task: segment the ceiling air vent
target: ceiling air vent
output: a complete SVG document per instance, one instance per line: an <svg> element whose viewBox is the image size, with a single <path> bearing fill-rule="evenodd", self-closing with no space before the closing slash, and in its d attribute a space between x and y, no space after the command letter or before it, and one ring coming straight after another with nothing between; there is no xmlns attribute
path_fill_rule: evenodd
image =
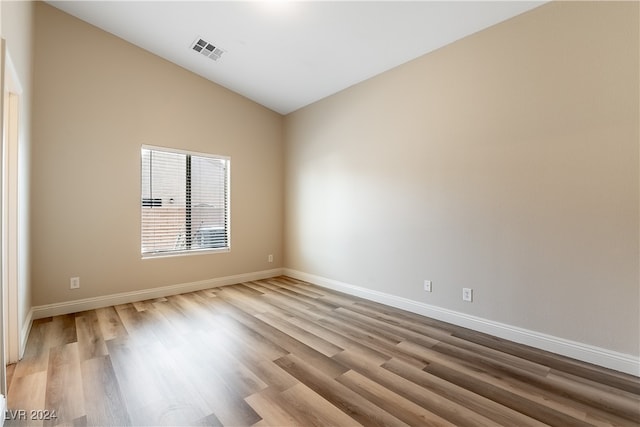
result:
<svg viewBox="0 0 640 427"><path fill-rule="evenodd" d="M219 59L225 51L216 46L211 43L206 41L201 38L197 38L191 47L193 50L215 61Z"/></svg>

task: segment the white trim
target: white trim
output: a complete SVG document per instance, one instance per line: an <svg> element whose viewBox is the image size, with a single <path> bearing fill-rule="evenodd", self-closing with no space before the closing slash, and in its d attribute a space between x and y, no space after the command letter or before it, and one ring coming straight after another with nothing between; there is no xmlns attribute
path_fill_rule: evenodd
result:
<svg viewBox="0 0 640 427"><path fill-rule="evenodd" d="M5 89L10 92L15 93L19 95L23 93L23 89L19 79L18 74L12 61L7 48L5 52Z"/></svg>
<svg viewBox="0 0 640 427"><path fill-rule="evenodd" d="M72 301L36 306L32 308L33 315L33 319L37 319L95 309L114 305L130 303L149 299L158 298L222 286L269 278L278 276L282 274L282 268L274 269L217 278L194 282L166 286L136 291L115 294Z"/></svg>
<svg viewBox="0 0 640 427"><path fill-rule="evenodd" d="M0 422L0 427L4 425L5 416L7 407L6 404L6 399L1 393L0 396L0 415L1 413Z"/></svg>
<svg viewBox="0 0 640 427"><path fill-rule="evenodd" d="M154 151L159 151L168 152L176 154L191 155L199 157L203 157L218 160L223 160L230 161L231 157L227 155L220 155L209 153L200 152L175 148L142 144L140 149L144 149Z"/></svg>
<svg viewBox="0 0 640 427"><path fill-rule="evenodd" d="M18 290L19 284L18 269L18 249L17 222L19 217L18 212L18 177L17 166L18 162L19 114L19 97L23 94L23 89L9 51L5 48L4 55L4 87L1 88L3 92L2 143L2 175L4 184L1 192L2 196L2 242L2 261L3 319L6 323L4 331L4 363L15 363L21 356L20 347L25 343L20 341L20 326L18 316Z"/></svg>
<svg viewBox="0 0 640 427"><path fill-rule="evenodd" d="M27 317L22 325L20 339L20 345L18 358L21 360L23 358L27 343L28 339L32 326L34 318L34 308L32 307L27 314Z"/></svg>
<svg viewBox="0 0 640 427"><path fill-rule="evenodd" d="M168 258L186 256L204 255L208 255L218 253L228 253L231 251L229 246L221 248L212 248L192 250L181 250L158 252L147 252L141 254L141 260L147 260L161 258Z"/></svg>
<svg viewBox="0 0 640 427"><path fill-rule="evenodd" d="M522 328L501 323L412 300L406 298L372 290L292 269L284 268L283 274L290 277L312 283L324 287L384 304L443 321L508 340L604 367L640 377L640 358L635 356L561 338Z"/></svg>

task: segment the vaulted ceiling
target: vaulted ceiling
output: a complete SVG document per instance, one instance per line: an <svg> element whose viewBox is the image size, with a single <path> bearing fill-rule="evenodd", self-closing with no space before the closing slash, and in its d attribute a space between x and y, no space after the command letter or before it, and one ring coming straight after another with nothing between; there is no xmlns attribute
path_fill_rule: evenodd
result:
<svg viewBox="0 0 640 427"><path fill-rule="evenodd" d="M538 6L545 2L511 1L299 1L282 1L47 1L51 5L280 113L286 114L399 65ZM207 43L199 53L193 46L201 39ZM201 52L214 53L205 57Z"/></svg>

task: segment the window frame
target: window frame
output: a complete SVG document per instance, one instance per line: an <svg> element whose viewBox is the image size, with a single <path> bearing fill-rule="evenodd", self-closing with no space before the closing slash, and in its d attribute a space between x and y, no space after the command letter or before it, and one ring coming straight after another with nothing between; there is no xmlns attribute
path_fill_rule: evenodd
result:
<svg viewBox="0 0 640 427"><path fill-rule="evenodd" d="M150 259L182 256L201 255L219 253L227 253L231 251L231 157L227 156L167 147L142 144L139 151L140 176L139 189L140 193L138 201L139 210L139 248L142 259ZM144 167L143 150L148 150L153 151L220 160L225 161L225 188L226 246L214 248L182 249L144 252L142 244L143 222L143 209L150 208L156 206L152 197L151 203L145 206L145 199L143 196ZM185 228L188 227L186 218L185 220ZM184 183L188 187L190 183Z"/></svg>

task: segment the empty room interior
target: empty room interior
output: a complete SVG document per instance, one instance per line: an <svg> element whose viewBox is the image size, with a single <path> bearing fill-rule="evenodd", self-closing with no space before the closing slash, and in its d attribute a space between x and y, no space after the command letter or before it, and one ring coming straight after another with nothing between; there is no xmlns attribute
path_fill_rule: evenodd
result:
<svg viewBox="0 0 640 427"><path fill-rule="evenodd" d="M447 2L84 2L0 1L2 108L1 210L2 350L0 401L4 425L398 426L404 425L640 426L640 3L635 1Z"/></svg>

